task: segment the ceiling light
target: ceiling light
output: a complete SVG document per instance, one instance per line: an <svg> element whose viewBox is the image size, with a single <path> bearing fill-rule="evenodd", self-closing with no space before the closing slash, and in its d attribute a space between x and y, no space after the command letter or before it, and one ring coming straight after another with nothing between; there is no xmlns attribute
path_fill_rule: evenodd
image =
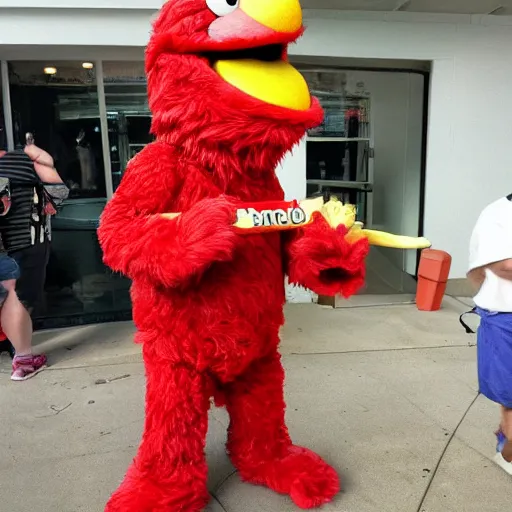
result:
<svg viewBox="0 0 512 512"><path fill-rule="evenodd" d="M48 75L55 75L57 72L57 68L53 67L45 67L44 69L44 73Z"/></svg>
<svg viewBox="0 0 512 512"><path fill-rule="evenodd" d="M82 67L85 69L89 70L94 68L94 64L90 62L84 62L83 64L82 62Z"/></svg>

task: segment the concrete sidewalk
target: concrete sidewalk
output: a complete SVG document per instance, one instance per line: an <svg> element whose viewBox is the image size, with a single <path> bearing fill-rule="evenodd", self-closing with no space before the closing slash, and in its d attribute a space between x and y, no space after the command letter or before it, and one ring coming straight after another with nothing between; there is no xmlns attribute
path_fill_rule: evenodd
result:
<svg viewBox="0 0 512 512"><path fill-rule="evenodd" d="M512 480L489 461L494 453L493 431L497 422L497 408L477 395L474 336L464 334L457 317L467 307L450 298L440 313L419 313L413 305L335 310L312 305L290 305L287 309L288 325L284 328L282 350L287 371L288 422L294 441L318 451L342 473L344 491L335 502L322 510L343 512L502 512L509 507ZM110 493L117 487L138 446L143 422L144 374L139 347L132 344L132 324L110 324L37 334L37 349L47 351L53 367L27 383L10 383L7 361L2 362L0 380L0 510L7 512L101 512ZM208 512L291 512L296 510L290 500L266 490L241 483L223 452L228 418L223 410L212 410L208 446L212 502Z"/></svg>

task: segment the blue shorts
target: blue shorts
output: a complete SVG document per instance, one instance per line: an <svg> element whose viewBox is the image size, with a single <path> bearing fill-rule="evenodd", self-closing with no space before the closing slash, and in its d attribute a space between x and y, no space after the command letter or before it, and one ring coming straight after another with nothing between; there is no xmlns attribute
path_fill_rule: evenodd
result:
<svg viewBox="0 0 512 512"><path fill-rule="evenodd" d="M5 254L0 254L0 306L4 302L7 296L8 292L1 284L2 281L16 280L20 277L20 273L18 265L15 260L11 258Z"/></svg>
<svg viewBox="0 0 512 512"><path fill-rule="evenodd" d="M477 308L477 312L481 318L477 339L478 365L478 375L480 392L489 399L507 408L512 408L512 313L495 313Z"/></svg>

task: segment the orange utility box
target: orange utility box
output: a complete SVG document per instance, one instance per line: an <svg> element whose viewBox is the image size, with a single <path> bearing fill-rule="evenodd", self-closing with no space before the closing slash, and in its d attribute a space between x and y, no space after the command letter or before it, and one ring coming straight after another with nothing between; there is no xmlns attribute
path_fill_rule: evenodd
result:
<svg viewBox="0 0 512 512"><path fill-rule="evenodd" d="M442 301L445 293L452 260L451 256L444 251L429 249L422 250L419 267L416 300L417 308L422 311L438 311L441 307Z"/></svg>

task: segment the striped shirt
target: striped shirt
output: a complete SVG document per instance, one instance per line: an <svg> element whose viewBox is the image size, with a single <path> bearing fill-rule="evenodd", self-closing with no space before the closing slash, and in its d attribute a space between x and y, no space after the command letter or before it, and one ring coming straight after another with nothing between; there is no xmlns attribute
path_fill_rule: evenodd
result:
<svg viewBox="0 0 512 512"><path fill-rule="evenodd" d="M45 235L44 231L46 222L43 205L43 189L42 184L35 171L33 163L23 150L17 150L4 154L0 159L0 176L10 179L11 199L12 203L9 213L4 217L0 217L0 233L4 247L9 253L29 247L37 241L44 241Z"/></svg>

